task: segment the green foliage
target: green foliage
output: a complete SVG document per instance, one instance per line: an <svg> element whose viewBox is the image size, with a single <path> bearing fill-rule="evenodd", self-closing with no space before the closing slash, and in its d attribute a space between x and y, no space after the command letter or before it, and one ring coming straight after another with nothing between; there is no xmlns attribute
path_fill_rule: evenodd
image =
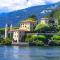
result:
<svg viewBox="0 0 60 60"><path fill-rule="evenodd" d="M6 39L5 39L1 41L1 45L11 45L12 41L8 38Z"/></svg>
<svg viewBox="0 0 60 60"><path fill-rule="evenodd" d="M49 15L49 18L52 17L56 19L57 21L58 19L58 23L60 26L60 8L59 8L55 10Z"/></svg>
<svg viewBox="0 0 60 60"><path fill-rule="evenodd" d="M28 20L35 21L35 19L30 17L31 18L26 19Z"/></svg>
<svg viewBox="0 0 60 60"><path fill-rule="evenodd" d="M37 40L42 41L43 41L47 38L43 35L38 35L40 36L34 35L28 35L25 37L25 41L28 42L32 42Z"/></svg>
<svg viewBox="0 0 60 60"><path fill-rule="evenodd" d="M49 23L50 27L49 27L51 30L55 30L55 32L58 32L60 30L60 7L53 11L53 10L51 14L48 15L47 17L50 18L49 22L53 21L54 18L54 22L53 23ZM51 19L52 18L52 19ZM55 23L54 23L55 22Z"/></svg>
<svg viewBox="0 0 60 60"><path fill-rule="evenodd" d="M4 34L5 29L4 28L0 28L0 34Z"/></svg>
<svg viewBox="0 0 60 60"><path fill-rule="evenodd" d="M16 24L19 25L20 25L21 22L30 21L36 21L37 19L35 15L32 15L30 16L25 20L20 21Z"/></svg>
<svg viewBox="0 0 60 60"><path fill-rule="evenodd" d="M59 35L55 35L51 38L54 40L60 40L60 36Z"/></svg>
<svg viewBox="0 0 60 60"><path fill-rule="evenodd" d="M53 35L53 37L51 37L51 39L54 43L59 44L60 44L60 36L58 35Z"/></svg>
<svg viewBox="0 0 60 60"><path fill-rule="evenodd" d="M36 20L38 18L34 15L32 15L28 18L32 18Z"/></svg>
<svg viewBox="0 0 60 60"><path fill-rule="evenodd" d="M44 41L46 38L46 36L44 35L32 35L32 38L34 42L36 45L37 46L42 45Z"/></svg>
<svg viewBox="0 0 60 60"><path fill-rule="evenodd" d="M34 40L38 40L43 41L46 37L43 35L32 35L31 39L32 37L32 40L36 41Z"/></svg>
<svg viewBox="0 0 60 60"><path fill-rule="evenodd" d="M45 39L46 39L45 35L37 35L39 36L35 35L27 35L25 38L25 42L34 42L35 45L38 46L42 45Z"/></svg>
<svg viewBox="0 0 60 60"><path fill-rule="evenodd" d="M31 37L34 41L35 39L36 41L37 37L36 35L32 35Z"/></svg>
<svg viewBox="0 0 60 60"><path fill-rule="evenodd" d="M44 41L46 38L47 37L43 35L39 35L38 38L38 40Z"/></svg>
<svg viewBox="0 0 60 60"><path fill-rule="evenodd" d="M32 42L32 37L31 39L32 35L26 35L25 40L25 42Z"/></svg>
<svg viewBox="0 0 60 60"><path fill-rule="evenodd" d="M35 30L39 30L45 27L49 27L47 23L40 24L42 23L40 21L36 26Z"/></svg>
<svg viewBox="0 0 60 60"><path fill-rule="evenodd" d="M60 31L58 31L57 33L59 36L60 32Z"/></svg>
<svg viewBox="0 0 60 60"><path fill-rule="evenodd" d="M37 46L43 45L41 44L44 42L37 40L34 42L36 45Z"/></svg>

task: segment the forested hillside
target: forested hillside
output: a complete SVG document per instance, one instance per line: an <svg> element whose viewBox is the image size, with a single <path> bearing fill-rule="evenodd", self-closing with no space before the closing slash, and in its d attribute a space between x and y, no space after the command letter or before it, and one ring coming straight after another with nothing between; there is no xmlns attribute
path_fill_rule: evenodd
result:
<svg viewBox="0 0 60 60"><path fill-rule="evenodd" d="M60 6L59 8L53 11L48 17L52 17L56 19L57 21L58 19L58 25L60 25Z"/></svg>

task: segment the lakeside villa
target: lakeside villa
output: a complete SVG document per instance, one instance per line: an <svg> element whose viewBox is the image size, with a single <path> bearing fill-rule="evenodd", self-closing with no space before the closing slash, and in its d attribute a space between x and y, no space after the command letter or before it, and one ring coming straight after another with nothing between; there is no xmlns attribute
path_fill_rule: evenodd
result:
<svg viewBox="0 0 60 60"><path fill-rule="evenodd" d="M37 22L38 21L33 20L32 22L31 18L26 20L25 20L21 22L20 21L20 25L18 29L14 29L13 30L12 25L11 23L10 30L8 30L8 25L6 23L5 30L5 40L8 36L8 33L12 34L11 33L13 34L13 38L12 43L17 43L21 42L21 40L25 34L25 32L28 32L33 31L35 26L36 26Z"/></svg>
<svg viewBox="0 0 60 60"><path fill-rule="evenodd" d="M38 23L37 20L32 20L32 18L30 18L26 20L20 22L20 27L19 25L18 29L14 29L11 27L13 27L11 23L10 29L8 29L8 25L6 23L5 30L5 40L8 36L9 33L11 35L12 33L13 37L12 44L18 44L23 41L22 40L22 39L24 35L28 32L34 32L34 28L37 24ZM41 18L40 22L42 23L40 24L48 23L48 20L50 19L46 18Z"/></svg>

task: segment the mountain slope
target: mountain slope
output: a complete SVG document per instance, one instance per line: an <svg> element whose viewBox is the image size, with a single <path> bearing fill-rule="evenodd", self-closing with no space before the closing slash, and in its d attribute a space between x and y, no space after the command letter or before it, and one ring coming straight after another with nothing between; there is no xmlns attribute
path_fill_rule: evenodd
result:
<svg viewBox="0 0 60 60"><path fill-rule="evenodd" d="M26 19L32 15L36 15L38 19L38 20L42 17L47 15L51 13L51 12L59 7L60 7L60 3L59 5L60 1L59 3L48 5L37 6L28 8L21 10L16 11L8 13L1 13L0 16L0 27L4 27L6 23L11 24L13 24L13 26L17 26L17 23L22 20Z"/></svg>

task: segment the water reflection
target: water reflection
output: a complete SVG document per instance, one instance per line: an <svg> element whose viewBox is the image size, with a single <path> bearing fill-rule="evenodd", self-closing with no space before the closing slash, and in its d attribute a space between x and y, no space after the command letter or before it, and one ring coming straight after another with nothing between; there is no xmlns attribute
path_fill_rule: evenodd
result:
<svg viewBox="0 0 60 60"><path fill-rule="evenodd" d="M56 60L60 60L60 47L26 47L12 46L4 46L0 47L0 60L51 60L55 59Z"/></svg>

